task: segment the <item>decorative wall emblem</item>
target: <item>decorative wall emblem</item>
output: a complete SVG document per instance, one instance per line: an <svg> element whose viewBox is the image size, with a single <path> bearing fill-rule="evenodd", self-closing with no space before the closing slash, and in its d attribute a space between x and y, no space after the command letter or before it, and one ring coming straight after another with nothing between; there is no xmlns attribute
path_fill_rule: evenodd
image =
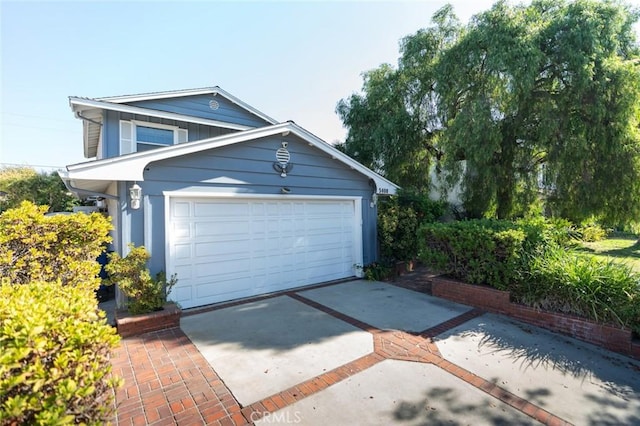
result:
<svg viewBox="0 0 640 426"><path fill-rule="evenodd" d="M287 151L288 142L282 140L281 145L282 145L276 152L276 161L273 165L274 168L283 178L287 176L287 173L291 171L294 165L290 161L290 154L288 150Z"/></svg>

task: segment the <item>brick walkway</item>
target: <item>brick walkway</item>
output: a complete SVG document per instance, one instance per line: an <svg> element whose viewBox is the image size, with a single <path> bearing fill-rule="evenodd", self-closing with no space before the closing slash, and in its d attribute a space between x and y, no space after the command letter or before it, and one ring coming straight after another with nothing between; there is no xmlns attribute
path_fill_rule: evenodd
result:
<svg viewBox="0 0 640 426"><path fill-rule="evenodd" d="M407 360L433 364L488 394L543 423L551 425L563 425L568 423L545 410L454 364L443 358L432 338L483 313L478 310L473 310L434 327L416 334L393 330L381 330L310 300L294 292L287 292L286 295L368 332L373 335L374 349L372 353L245 407L241 407L216 373L184 333L177 328L124 339L112 361L114 373L124 378L125 384L116 395L117 413L113 420L116 425L244 425L329 387L386 359ZM414 288L419 281L426 282L426 271L403 277L395 283L403 287L403 282L410 282Z"/></svg>

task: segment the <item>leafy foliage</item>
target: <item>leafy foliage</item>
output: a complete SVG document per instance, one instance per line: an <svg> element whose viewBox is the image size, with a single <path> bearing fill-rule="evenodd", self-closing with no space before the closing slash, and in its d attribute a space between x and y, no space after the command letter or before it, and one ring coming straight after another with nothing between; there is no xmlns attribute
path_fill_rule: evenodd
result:
<svg viewBox="0 0 640 426"><path fill-rule="evenodd" d="M509 291L516 302L542 309L575 315L606 323L614 323L632 328L636 333L640 333L640 274L633 272L630 267L611 260L604 260L580 253L571 248L576 232L567 220L551 221L540 218L533 218L516 222L483 219L457 222L447 224L437 223L424 225L420 230L421 260L430 266L471 284L482 284Z"/></svg>
<svg viewBox="0 0 640 426"><path fill-rule="evenodd" d="M80 201L69 192L56 172L47 173L37 173L34 169L27 167L0 168L0 191L7 194L0 198L0 212L17 207L24 201L29 201L38 205L45 205L49 206L50 211L72 211L73 206L78 205Z"/></svg>
<svg viewBox="0 0 640 426"><path fill-rule="evenodd" d="M337 147L364 164L404 187L426 192L430 189L429 172L433 163L432 159L439 155L437 144L441 123L437 110L437 95L432 91L438 77L436 67L440 51L451 44L460 28L450 6L446 6L434 15L434 25L402 40L399 68L395 70L390 64L383 64L379 68L363 73L363 94L355 93L338 103L337 112L349 132L344 143Z"/></svg>
<svg viewBox="0 0 640 426"><path fill-rule="evenodd" d="M526 236L524 231L511 222L490 220L471 220L445 224L441 223L427 224L420 228L419 235L421 244L420 259L426 264L434 268L471 284L479 284L490 285L504 291L518 275L521 258Z"/></svg>
<svg viewBox="0 0 640 426"><path fill-rule="evenodd" d="M544 254L530 257L521 280L510 287L512 296L518 302L541 309L575 315L606 323L615 323L633 328L635 332L640 332L640 317L637 316L640 311L640 274L634 272L626 265L588 255L581 255L557 246L546 247Z"/></svg>
<svg viewBox="0 0 640 426"><path fill-rule="evenodd" d="M167 296L170 292L172 287L178 282L175 273L168 281L164 272L159 272L153 279L147 266L150 255L144 246L134 247L131 243L129 252L123 259L117 252L109 253L109 261L105 267L111 284L117 284L122 292L129 298L127 308L131 314L139 314L151 312L161 309L167 301Z"/></svg>
<svg viewBox="0 0 640 426"><path fill-rule="evenodd" d="M6 282L0 285L0 389L0 424L69 424L73 423L104 424L109 418L113 410L113 392L121 381L111 376L110 352L120 341L113 328L106 324L103 313L97 309L97 302L92 291L84 286L65 286L60 283L33 282L28 285L16 285Z"/></svg>
<svg viewBox="0 0 640 426"><path fill-rule="evenodd" d="M441 202L430 200L427 196L412 192L402 191L396 196L390 197L380 202L378 208L378 236L380 247L380 255L384 262L389 263L416 259L418 254L418 247L417 230L421 224L432 222L442 216L445 210L445 204Z"/></svg>
<svg viewBox="0 0 640 426"><path fill-rule="evenodd" d="M579 239L584 242L595 242L599 241L603 239L607 236L607 231L599 225L594 223L589 223L578 227L577 231L579 234Z"/></svg>
<svg viewBox="0 0 640 426"><path fill-rule="evenodd" d="M47 206L37 206L24 200L18 208L8 210L0 214L0 274L2 280L15 284L28 284L33 281L54 282L59 280L63 285L88 286L93 290L97 289L100 283L96 277L100 270L100 265L95 261L110 240L108 233L111 229L110 221L98 213L88 215L80 213L70 215L44 216Z"/></svg>
<svg viewBox="0 0 640 426"><path fill-rule="evenodd" d="M363 94L354 94L339 102L337 110L348 132L343 150L406 188L429 189L430 173L434 169L450 190L461 182L464 207L471 217L515 218L528 215L543 203L545 212L553 216L566 217L577 223L592 216L606 225L636 220L640 212L640 69L637 65L640 55L633 28L639 14L621 2L584 0L538 1L525 5L512 6L500 0L489 10L476 16L465 26L459 24L449 5L433 16L433 25L403 39L397 69L387 64L364 74Z"/></svg>
<svg viewBox="0 0 640 426"><path fill-rule="evenodd" d="M380 281L385 280L391 277L392 273L391 267L382 263L374 262L370 264L363 267L364 278L369 281Z"/></svg>

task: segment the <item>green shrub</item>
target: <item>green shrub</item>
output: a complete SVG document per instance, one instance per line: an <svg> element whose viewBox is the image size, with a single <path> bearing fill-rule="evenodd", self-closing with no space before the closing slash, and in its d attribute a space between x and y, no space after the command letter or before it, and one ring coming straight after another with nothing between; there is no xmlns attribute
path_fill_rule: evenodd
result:
<svg viewBox="0 0 640 426"><path fill-rule="evenodd" d="M595 224L589 224L581 226L577 229L580 240L586 242L595 242L599 241L603 239L607 236L607 231L599 225Z"/></svg>
<svg viewBox="0 0 640 426"><path fill-rule="evenodd" d="M444 224L438 223L424 225L419 232L419 238L421 243L420 260L430 267L472 284L486 284L504 290L517 276L523 247L526 239L526 233L511 222L484 219L480 220L461 221Z"/></svg>
<svg viewBox="0 0 640 426"><path fill-rule="evenodd" d="M572 223L566 219L558 218L552 218L548 219L540 216L518 220L513 223L526 234L525 246L524 249L528 252L537 250L552 245L566 247L571 247L579 236L575 231Z"/></svg>
<svg viewBox="0 0 640 426"><path fill-rule="evenodd" d="M417 253L417 240L415 236L415 231L419 224L415 211L409 208L404 208L393 202L389 202L381 211L378 220L378 232L381 258L389 263L401 260L409 260L415 257Z"/></svg>
<svg viewBox="0 0 640 426"><path fill-rule="evenodd" d="M60 280L63 284L88 286L95 290L101 284L96 277L101 269L96 260L110 240L108 233L111 229L110 221L98 213L88 215L80 213L70 215L44 216L47 210L47 206L38 206L24 201L19 208L11 209L0 214L0 277L13 284L27 284L33 281L50 282Z"/></svg>
<svg viewBox="0 0 640 426"><path fill-rule="evenodd" d="M371 264L364 266L363 270L365 279L371 281L379 281L391 278L392 270L389 266L376 262L371 263Z"/></svg>
<svg viewBox="0 0 640 426"><path fill-rule="evenodd" d="M628 326L636 335L636 337L640 337L640 290L636 291L636 292L629 295L628 303L620 308L620 316L623 320Z"/></svg>
<svg viewBox="0 0 640 426"><path fill-rule="evenodd" d="M27 285L0 284L0 393L0 424L68 424L72 423L103 424L109 419L113 409L113 391L121 382L112 377L109 356L111 349L117 345L118 338L113 328L107 325L103 314L97 308L97 304L93 291L85 286L65 286L60 283L45 283L33 282Z"/></svg>
<svg viewBox="0 0 640 426"><path fill-rule="evenodd" d="M527 268L523 273L520 282L511 287L511 293L515 300L526 305L550 311L575 315L605 323L614 323L633 328L636 332L640 332L640 306L640 275L632 271L628 266L613 261L600 259L593 256L581 254L558 247L549 247L541 254L531 257L526 264Z"/></svg>
<svg viewBox="0 0 640 426"><path fill-rule="evenodd" d="M604 323L616 323L630 328L640 335L640 275L633 272L631 268L613 261L603 260L573 251L570 246L576 237L576 231L568 221L534 218L515 222L492 220L474 220L441 224L427 224L420 229L421 259L427 265L471 284L484 284L503 290L509 290L515 301L536 308L579 316Z"/></svg>
<svg viewBox="0 0 640 426"><path fill-rule="evenodd" d="M404 191L396 195L380 201L378 208L378 240L380 248L381 261L386 264L391 264L397 261L405 261L417 259L418 254L418 246L417 231L421 224L433 222L443 215L445 208L445 204L439 201L430 200L427 196L411 192Z"/></svg>
<svg viewBox="0 0 640 426"><path fill-rule="evenodd" d="M105 270L109 276L109 283L118 285L121 291L128 297L127 308L131 314L139 314L151 312L161 309L167 301L167 296L177 281L175 274L167 281L165 273L160 271L153 279L147 266L150 255L144 246L135 247L131 244L129 253L123 258L116 252L109 254L109 262L105 266Z"/></svg>

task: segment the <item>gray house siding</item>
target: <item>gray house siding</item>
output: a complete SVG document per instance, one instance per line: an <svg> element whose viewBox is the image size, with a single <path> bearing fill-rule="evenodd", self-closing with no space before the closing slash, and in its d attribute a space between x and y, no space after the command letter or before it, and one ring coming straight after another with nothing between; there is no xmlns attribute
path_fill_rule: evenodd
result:
<svg viewBox="0 0 640 426"><path fill-rule="evenodd" d="M215 96L211 95L201 95L197 96L191 96L154 100L141 101L128 103L128 105L181 114L197 117L256 127L260 127L270 124L261 118L254 115L220 95ZM216 102L219 107L214 110L209 106L212 101Z"/></svg>
<svg viewBox="0 0 640 426"><path fill-rule="evenodd" d="M286 187L291 190L290 194L300 196L337 196L362 197L363 249L363 262L367 264L377 260L376 224L377 208L370 206L373 189L366 177L296 137L288 136L267 138L225 147L149 164L145 172L144 181L138 183L142 188L144 203L140 210L124 209L123 214L131 217L121 221L125 227L130 226L129 230L123 230L124 235L128 232L135 244L145 244L152 253L150 268L155 273L164 269L165 249L165 209L163 192L184 190L236 194L281 194L281 188ZM274 170L275 153L285 139L289 143L288 147L293 165L291 172L284 178Z"/></svg>
<svg viewBox="0 0 640 426"><path fill-rule="evenodd" d="M184 122L173 120L163 119L113 111L107 111L105 123L103 127L102 158L110 158L120 156L120 120L130 120L175 126L188 130L188 142L215 137L230 133L236 132L237 130Z"/></svg>

